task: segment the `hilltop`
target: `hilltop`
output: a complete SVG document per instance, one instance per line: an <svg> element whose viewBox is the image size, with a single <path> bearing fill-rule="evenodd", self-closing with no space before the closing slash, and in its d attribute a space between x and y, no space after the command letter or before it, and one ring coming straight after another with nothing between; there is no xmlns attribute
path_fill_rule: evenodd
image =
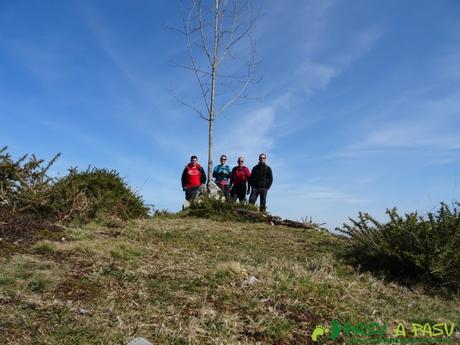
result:
<svg viewBox="0 0 460 345"><path fill-rule="evenodd" d="M433 294L418 286L406 287L384 280L345 264L336 256L346 246L346 240L325 231L288 228L258 223L224 222L188 217L163 216L150 219L116 223L109 227L93 224L77 227L61 227L38 232L35 237L11 242L3 238L0 244L0 344L124 344L136 336L143 336L154 344L312 344L311 333L316 325L330 325L332 320L356 322L367 321L387 322L393 326L400 322L455 322L458 328L460 321L460 296L451 294Z"/></svg>

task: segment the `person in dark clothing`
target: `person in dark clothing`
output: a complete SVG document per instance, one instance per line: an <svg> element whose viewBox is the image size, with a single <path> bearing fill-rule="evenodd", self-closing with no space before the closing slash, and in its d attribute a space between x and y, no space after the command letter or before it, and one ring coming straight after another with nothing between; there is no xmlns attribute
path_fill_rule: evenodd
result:
<svg viewBox="0 0 460 345"><path fill-rule="evenodd" d="M271 168L266 164L266 154L259 154L259 161L258 165L254 166L251 173L250 180L251 192L249 200L249 204L255 204L258 197L260 196L260 211L265 213L266 209L266 201L267 193L271 186L273 181L273 177Z"/></svg>
<svg viewBox="0 0 460 345"><path fill-rule="evenodd" d="M251 174L248 168L244 164L244 157L240 156L242 157L238 157L238 162L237 160L238 165L233 168L231 174L230 183L231 189L230 196L236 200L236 196L240 202L246 202L246 190L249 190L249 178Z"/></svg>
<svg viewBox="0 0 460 345"><path fill-rule="evenodd" d="M197 156L191 156L191 162L184 168L181 179L182 187L185 192L185 197L187 201L192 201L197 196L199 189L200 185L206 183L206 175L204 169L197 163L198 159Z"/></svg>

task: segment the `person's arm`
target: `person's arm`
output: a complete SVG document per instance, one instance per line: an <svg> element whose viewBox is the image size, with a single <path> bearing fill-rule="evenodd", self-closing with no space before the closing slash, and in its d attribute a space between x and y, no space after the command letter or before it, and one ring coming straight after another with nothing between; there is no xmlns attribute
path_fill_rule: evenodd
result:
<svg viewBox="0 0 460 345"><path fill-rule="evenodd" d="M213 178L217 178L218 174L217 173L217 167L218 166L214 167L212 176Z"/></svg>
<svg viewBox="0 0 460 345"><path fill-rule="evenodd" d="M234 179L235 171L236 168L233 168L230 175L230 179L229 184L230 188L232 187Z"/></svg>
<svg viewBox="0 0 460 345"><path fill-rule="evenodd" d="M184 168L181 178L182 188L184 189L186 185L187 175L187 168Z"/></svg>
<svg viewBox="0 0 460 345"><path fill-rule="evenodd" d="M256 165L254 168L253 166L252 172L251 170L250 176L248 180L249 181L248 184L248 188L247 193L249 196L249 194L255 183L254 184L254 179L255 173L254 175L255 170L257 167Z"/></svg>
<svg viewBox="0 0 460 345"><path fill-rule="evenodd" d="M257 165L252 169L249 180L250 181L250 185L252 188L255 184L255 181L254 180L256 175L255 174L257 167Z"/></svg>
<svg viewBox="0 0 460 345"><path fill-rule="evenodd" d="M201 179L200 180L201 183L204 184L206 183L206 175L204 170L203 167L200 166Z"/></svg>
<svg viewBox="0 0 460 345"><path fill-rule="evenodd" d="M251 173L249 169L250 168L245 167L245 173L246 175L247 187L249 191L250 185Z"/></svg>
<svg viewBox="0 0 460 345"><path fill-rule="evenodd" d="M267 174L268 185L267 186L267 190L270 189L271 186L273 182L273 176L272 171L270 167L268 167Z"/></svg>
<svg viewBox="0 0 460 345"><path fill-rule="evenodd" d="M245 168L246 179L247 185L247 195L249 195L251 190L251 183L250 185L251 178L251 174L250 170L246 167Z"/></svg>

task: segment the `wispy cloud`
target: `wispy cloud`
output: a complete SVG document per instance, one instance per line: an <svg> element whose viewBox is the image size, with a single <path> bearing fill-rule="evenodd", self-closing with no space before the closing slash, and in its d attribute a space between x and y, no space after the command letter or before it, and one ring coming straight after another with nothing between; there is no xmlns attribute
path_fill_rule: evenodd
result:
<svg viewBox="0 0 460 345"><path fill-rule="evenodd" d="M235 126L226 133L223 139L218 142L215 147L215 152L221 152L234 157L238 156L242 154L248 157L255 157L261 152L268 152L272 149L275 142L272 132L275 121L275 114L276 108L268 106L254 109L256 110L244 115L244 118L238 120L242 125Z"/></svg>
<svg viewBox="0 0 460 345"><path fill-rule="evenodd" d="M17 39L8 39L5 43L14 57L20 62L40 80L44 86L48 86L52 83L62 80L67 79L79 69L65 58L65 53L70 51L75 52L77 48L58 35L50 35L45 37L41 37L34 40L25 41Z"/></svg>
<svg viewBox="0 0 460 345"><path fill-rule="evenodd" d="M327 221L326 227L332 230L336 227L341 225L346 217L351 214L345 213L340 213L340 209L344 208L349 210L352 209L354 213L358 212L369 200L355 195L346 191L341 188L325 185L282 184L274 186L268 196L268 203L269 209L275 209L277 213L287 218L293 219L297 219L301 216L305 218L312 216L314 222L322 223Z"/></svg>
<svg viewBox="0 0 460 345"><path fill-rule="evenodd" d="M390 109L388 113L384 116L380 114L378 118L371 128L367 125L368 129L367 133L363 140L353 145L354 148L374 149L399 148L423 148L430 147L442 150L455 150L460 148L460 137L457 130L460 117L460 106L459 95L455 93L445 97L439 98L434 97L422 100L418 99L408 99L405 104L401 105L402 109Z"/></svg>
<svg viewBox="0 0 460 345"><path fill-rule="evenodd" d="M304 200L327 202L361 203L366 201L366 199L361 198L339 189L330 186L310 185L298 185L284 184L277 187L278 192L284 195L292 204L300 203Z"/></svg>
<svg viewBox="0 0 460 345"><path fill-rule="evenodd" d="M312 91L316 89L322 88L328 85L338 72L338 70L333 66L307 60L302 63L297 72L298 74L303 76L303 87L308 91Z"/></svg>
<svg viewBox="0 0 460 345"><path fill-rule="evenodd" d="M388 148L414 148L435 147L441 149L451 150L460 148L460 137L451 133L442 133L428 124L424 123L410 122L400 122L380 128L370 132L363 141L355 145L354 148L379 148L383 149Z"/></svg>
<svg viewBox="0 0 460 345"><path fill-rule="evenodd" d="M420 93L408 93L394 101L387 102L382 110L359 116L362 121L352 123L353 128L349 129L352 140L347 141L348 143L334 152L327 153L315 158L323 160L325 159L346 158L368 155L377 155L400 150L409 150L422 153L432 152L444 156L450 152L454 152L460 149L460 136L458 130L460 118L460 95L455 93L442 97L437 97L425 92ZM452 161L450 156L445 159L433 159L432 162L439 162L439 164L445 164Z"/></svg>
<svg viewBox="0 0 460 345"><path fill-rule="evenodd" d="M126 35L126 31L120 30L120 26L110 21L108 16L93 3L88 1L80 1L78 4L79 13L90 30L100 50L105 53L105 56L112 64L122 77L127 81L131 88L125 88L133 90L142 101L148 106L151 111L162 112L166 112L167 108L164 102L159 101L159 95L164 94L165 88L161 83L162 73L157 73L153 79L149 72L152 68L152 64L157 63L159 58L158 54L152 59L146 58L151 52L145 44L144 45L123 39L119 33ZM149 36L153 42L156 34L150 33ZM133 51L139 51L135 55ZM162 57L166 60L166 56Z"/></svg>
<svg viewBox="0 0 460 345"><path fill-rule="evenodd" d="M316 1L305 1L302 6L300 6L296 14L300 15L303 20L299 21L302 25L300 32L302 36L302 40L298 43L303 47L304 54L311 56L315 54L322 49L326 35L326 30L330 25L331 23L329 19L331 14L335 7L341 1L333 0Z"/></svg>
<svg viewBox="0 0 460 345"><path fill-rule="evenodd" d="M79 2L78 7L79 11L98 43L100 48L105 52L107 56L123 75L137 88L141 89L138 77L134 72L128 61L127 62L123 47L111 31L108 23L104 16L100 13L98 11L94 6L87 2Z"/></svg>
<svg viewBox="0 0 460 345"><path fill-rule="evenodd" d="M319 62L312 57L307 57L300 65L296 72L301 81L301 85L309 96L315 91L327 87L335 77L346 70L356 61L370 51L372 47L384 33L383 27L376 26L375 27L363 29L363 31L353 33L345 39L347 41L344 49L334 53L324 61ZM324 52L325 48L319 46L315 52L312 51L310 46L308 55L314 56Z"/></svg>

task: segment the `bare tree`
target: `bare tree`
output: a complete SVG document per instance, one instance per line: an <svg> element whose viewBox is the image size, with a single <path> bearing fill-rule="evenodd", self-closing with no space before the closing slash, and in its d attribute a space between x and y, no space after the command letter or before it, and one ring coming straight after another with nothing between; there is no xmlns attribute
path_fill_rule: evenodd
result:
<svg viewBox="0 0 460 345"><path fill-rule="evenodd" d="M239 100L246 97L246 92L249 85L257 80L255 69L256 64L255 43L252 35L261 6L261 0L191 0L191 6L187 16L183 20L183 27L180 31L185 37L188 54L188 64L178 66L190 71L196 79L201 100L197 102L187 102L180 98L176 97L180 103L192 109L202 119L208 122L208 177L212 175L213 164L212 159L214 136L214 124L215 118L222 114L227 108Z"/></svg>

